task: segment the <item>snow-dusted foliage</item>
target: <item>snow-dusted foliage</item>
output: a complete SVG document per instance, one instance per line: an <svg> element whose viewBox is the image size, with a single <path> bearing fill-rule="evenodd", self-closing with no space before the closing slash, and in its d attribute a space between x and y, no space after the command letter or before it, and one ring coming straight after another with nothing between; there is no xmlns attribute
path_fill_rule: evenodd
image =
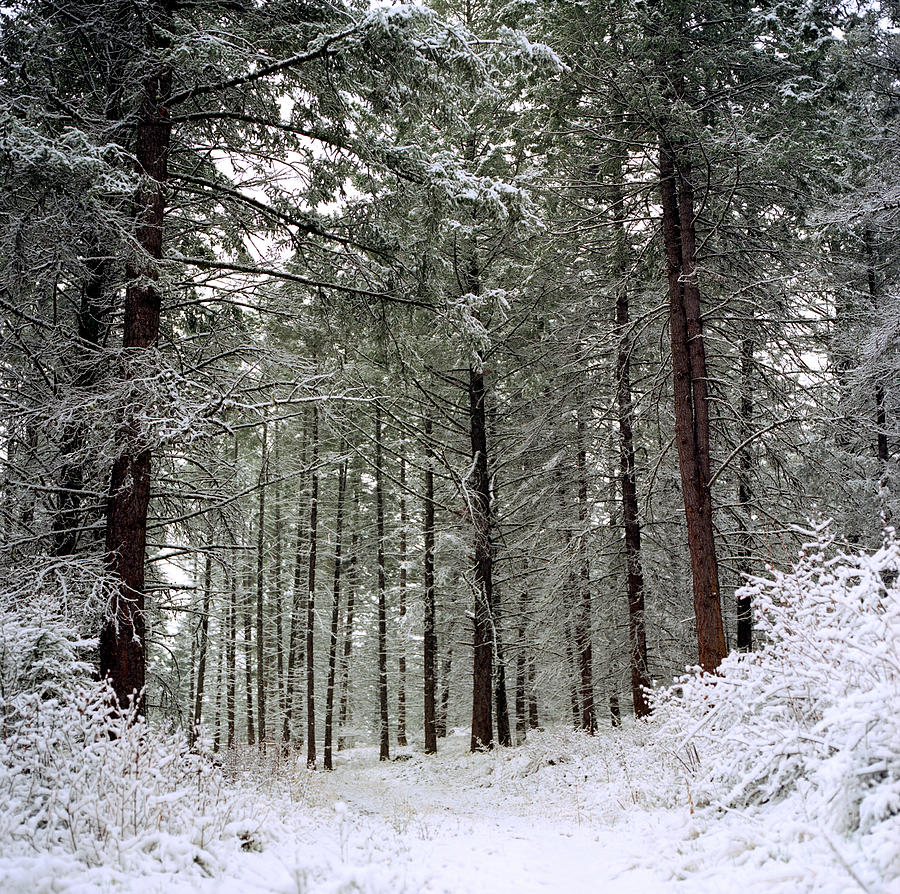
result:
<svg viewBox="0 0 900 894"><path fill-rule="evenodd" d="M106 685L93 683L72 687L65 698L23 694L17 699L15 719L8 720L0 746L0 849L9 855L50 854L73 856L82 866L115 866L124 871L145 871L153 864L170 871L198 867L207 872L215 859L207 849L216 842L229 841L235 848L252 846L257 826L237 790L228 785L208 754L189 751L182 735L166 735L131 714L113 707L112 693Z"/></svg>
<svg viewBox="0 0 900 894"><path fill-rule="evenodd" d="M0 890L14 883L3 873L19 865L25 879L50 869L31 866L52 856L83 866L117 867L121 872L197 869L204 872L212 859L206 849L214 842L225 842L235 849L252 845L258 826L234 786L229 785L208 754L189 751L182 735L170 735L115 707L109 687L92 679L95 641L83 635L104 609L107 591L102 573L88 562L48 560L38 572L30 566L18 574L7 573L0 600L0 853L14 861L0 870Z"/></svg>
<svg viewBox="0 0 900 894"><path fill-rule="evenodd" d="M795 797L805 819L828 834L866 838L865 851L883 878L900 876L900 669L900 546L893 531L886 532L881 548L872 554L838 552L826 522L815 527L795 566L788 572L773 570L769 579L754 579L747 585L755 605L760 648L754 653L729 655L717 676L693 672L655 699L663 735L691 772L695 797L723 807L741 808Z"/></svg>

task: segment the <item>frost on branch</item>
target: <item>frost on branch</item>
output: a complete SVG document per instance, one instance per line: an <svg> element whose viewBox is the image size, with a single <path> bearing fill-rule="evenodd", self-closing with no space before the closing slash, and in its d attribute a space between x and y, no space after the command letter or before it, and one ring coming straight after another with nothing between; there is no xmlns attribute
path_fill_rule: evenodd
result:
<svg viewBox="0 0 900 894"><path fill-rule="evenodd" d="M731 655L721 664L719 676L691 673L655 700L664 735L677 752L698 755L692 784L713 804L734 808L792 797L800 798L808 820L830 833L867 836L866 851L888 876L900 875L900 856L894 843L900 839L900 547L893 530L885 531L882 547L872 554L837 552L827 523L815 526L795 565L787 572L773 570L771 578L751 580L745 591L751 595L763 644L757 653Z"/></svg>

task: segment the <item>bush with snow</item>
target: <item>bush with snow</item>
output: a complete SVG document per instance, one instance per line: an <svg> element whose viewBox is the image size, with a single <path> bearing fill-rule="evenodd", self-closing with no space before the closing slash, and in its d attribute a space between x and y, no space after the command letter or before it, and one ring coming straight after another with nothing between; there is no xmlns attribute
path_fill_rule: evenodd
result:
<svg viewBox="0 0 900 894"><path fill-rule="evenodd" d="M886 531L881 548L872 554L849 554L837 551L827 523L815 527L795 566L788 573L772 570L770 579L753 579L746 589L754 601L760 645L755 653L729 655L716 675L692 672L656 697L655 708L663 737L690 772L696 799L724 807L741 807L795 797L805 819L828 834L865 838L865 851L883 879L900 875L900 670L900 546L893 531Z"/></svg>
<svg viewBox="0 0 900 894"><path fill-rule="evenodd" d="M80 630L78 620L97 621L85 607L104 604L103 579L72 563L60 563L39 574L8 575L0 592L0 855L27 860L41 854L74 860L75 865L117 867L119 871L184 869L209 872L211 842L225 842L234 849L252 847L260 824L237 789L229 784L208 753L188 749L184 736L167 734L117 706L110 686L93 680L90 658L97 645ZM0 871L0 888L7 890L12 883ZM38 868L25 869L23 878L33 877Z"/></svg>
<svg viewBox="0 0 900 894"><path fill-rule="evenodd" d="M165 735L130 712L120 711L107 684L89 684L70 691L65 700L31 695L18 699L16 720L8 724L0 748L0 848L7 853L69 853L86 865L114 864L123 869L135 869L150 859L172 868L212 861L206 850L213 841L229 838L246 847L256 828L251 816L246 815L236 791L228 786L208 755L189 751L182 735Z"/></svg>

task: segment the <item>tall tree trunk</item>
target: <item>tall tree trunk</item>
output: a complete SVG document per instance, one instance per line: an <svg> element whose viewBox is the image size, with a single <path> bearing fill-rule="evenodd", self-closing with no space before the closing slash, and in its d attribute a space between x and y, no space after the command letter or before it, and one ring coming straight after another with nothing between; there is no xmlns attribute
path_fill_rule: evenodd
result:
<svg viewBox="0 0 900 894"><path fill-rule="evenodd" d="M641 538L633 428L634 414L631 387L631 355L632 347L629 331L630 317L626 273L626 237L624 219L625 212L620 169L616 184L613 208L614 215L616 295L615 315L617 346L616 380L620 463L620 484L623 513L629 624L631 687L634 713L638 717L648 716L650 710L645 691L650 686L645 625L645 588L641 552Z"/></svg>
<svg viewBox="0 0 900 894"><path fill-rule="evenodd" d="M469 501L474 534L475 565L474 569L475 603L473 622L473 694L471 740L470 745L472 751L493 747L494 742L492 708L493 660L494 640L493 630L492 561L490 522L490 484L488 474L484 374L480 357L477 366L469 366L469 413L473 478Z"/></svg>
<svg viewBox="0 0 900 894"><path fill-rule="evenodd" d="M506 684L506 670L501 623L501 614L499 602L494 593L492 615L492 628L494 643L494 694L498 744L505 747L509 747L513 744L510 723Z"/></svg>
<svg viewBox="0 0 900 894"><path fill-rule="evenodd" d="M332 738L334 695L337 659L340 610L340 590L342 562L343 509L347 477L347 464L346 459L342 462L339 472L336 517L332 611L330 633L329 666L326 691L326 701L323 763L326 770L333 770L332 755Z"/></svg>
<svg viewBox="0 0 900 894"><path fill-rule="evenodd" d="M267 426L264 422L262 434L261 457L259 480L259 491L256 581L256 648L257 670L257 709L258 715L257 730L259 746L264 750L266 745L266 708L265 663L264 610L264 562L265 540L265 500L268 477Z"/></svg>
<svg viewBox="0 0 900 894"><path fill-rule="evenodd" d="M244 654L246 693L246 711L247 745L254 746L256 742L255 725L253 702L253 643L252 638L253 616L253 604L251 571L248 564L245 568L243 594Z"/></svg>
<svg viewBox="0 0 900 894"><path fill-rule="evenodd" d="M883 467L889 461L889 449L887 433L887 421L885 399L885 390L883 384L880 380L876 382L874 391L875 405L876 439L876 452L883 471ZM877 311L879 294L874 239L871 226L866 225L863 235L866 263L868 292L872 311Z"/></svg>
<svg viewBox="0 0 900 894"><path fill-rule="evenodd" d="M524 583L519 598L517 616L516 684L515 689L515 718L516 742L519 746L526 741L528 725L527 699L528 679L528 656L526 640L526 615L527 597ZM527 559L525 569L525 580L527 584Z"/></svg>
<svg viewBox="0 0 900 894"><path fill-rule="evenodd" d="M568 669L567 675L569 682L570 705L573 726L576 730L581 727L582 715L579 680L579 667L576 646L577 635L573 632L573 625L566 623L565 644ZM569 581L570 589L574 583L574 575L570 575Z"/></svg>
<svg viewBox="0 0 900 894"><path fill-rule="evenodd" d="M450 693L450 682L452 666L452 653L453 655L452 643L449 643L445 654L442 669L442 684L440 706L436 727L436 734L438 738L447 737L448 727L448 716Z"/></svg>
<svg viewBox="0 0 900 894"><path fill-rule="evenodd" d="M281 470L277 421L273 423L274 483L274 526L273 585L270 595L270 606L274 604L275 628L275 640L274 644L276 680L273 689L275 697L274 730L278 730L279 726L283 727L284 707L284 647L282 558L283 521L282 515Z"/></svg>
<svg viewBox="0 0 900 894"><path fill-rule="evenodd" d="M341 662L341 688L339 704L339 724L338 750L343 750L345 743L345 732L350 720L349 692L350 680L350 663L352 652L355 600L357 584L357 562L359 535L358 528L360 515L359 506L359 486L357 481L353 489L353 526L347 578L347 606L345 620L342 661Z"/></svg>
<svg viewBox="0 0 900 894"><path fill-rule="evenodd" d="M435 547L435 528L434 475L433 470L434 452L432 444L432 419L427 415L423 423L426 442L426 463L424 475L424 521L423 525L424 555L423 568L424 602L423 666L424 670L424 724L425 754L432 754L437 752L436 707L436 680L435 667L437 647L435 629L435 582L434 569Z"/></svg>
<svg viewBox="0 0 900 894"><path fill-rule="evenodd" d="M738 560L738 570L741 575L749 573L751 569L752 541L750 518L753 495L751 483L751 477L754 463L753 448L749 442L753 425L754 403L753 397L754 339L750 334L741 339L740 348L741 371L740 420L739 436L742 443L738 459L738 494L739 548L741 553ZM752 650L753 629L751 601L749 595L741 595L737 600L737 646L740 651L748 652Z"/></svg>
<svg viewBox="0 0 900 894"><path fill-rule="evenodd" d="M597 729L593 687L593 667L590 571L587 547L589 524L586 451L586 437L583 406L580 400L576 412L578 489L578 515L580 528L578 543L579 567L579 609L577 627L577 641L581 684L582 728L593 736Z"/></svg>
<svg viewBox="0 0 900 894"><path fill-rule="evenodd" d="M529 729L539 729L538 697L536 681L536 667L533 655L528 662L528 725Z"/></svg>
<svg viewBox="0 0 900 894"><path fill-rule="evenodd" d="M704 670L715 671L727 652L721 610L718 569L714 536L710 487L710 436L705 353L701 324L699 288L695 266L695 233L693 195L685 150L676 155L673 145L662 139L660 149L660 186L669 293L669 317L673 371L676 437L691 561L699 663Z"/></svg>
<svg viewBox="0 0 900 894"><path fill-rule="evenodd" d="M235 743L236 709L236 647L237 585L236 550L232 544L232 566L229 572L229 599L227 611L226 652L226 748L231 749Z"/></svg>
<svg viewBox="0 0 900 894"><path fill-rule="evenodd" d="M306 686L307 708L307 768L316 769L315 692L314 657L315 591L319 477L318 473L319 441L318 408L314 403L313 410L311 490L310 505L308 578L306 628Z"/></svg>
<svg viewBox="0 0 900 894"><path fill-rule="evenodd" d="M227 615L226 654L226 680L227 748L231 749L235 743L237 674L236 667L237 633L237 615L238 607L237 588L239 561L239 552L237 548L237 536L231 522L227 522L230 536L230 547L231 563L228 573L229 597ZM236 481L238 470L238 438L233 436L232 458L233 474Z"/></svg>
<svg viewBox="0 0 900 894"><path fill-rule="evenodd" d="M214 725L213 752L218 753L221 747L223 722L222 704L223 700L223 676L225 659L224 634L220 620L218 624L219 631L216 667Z"/></svg>
<svg viewBox="0 0 900 894"><path fill-rule="evenodd" d="M80 305L77 320L76 372L72 384L73 390L87 392L98 382L100 371L97 355L106 325L107 310L105 293L110 262L102 259L90 259L87 263L88 277L82 288ZM82 500L85 483L82 462L78 456L85 446L85 425L76 423L67 428L62 439L61 450L64 460L60 476L56 510L52 525L52 549L55 556L69 556L75 553L78 543Z"/></svg>
<svg viewBox="0 0 900 894"><path fill-rule="evenodd" d="M377 637L378 659L378 700L380 723L380 760L384 761L389 760L389 727L388 704L387 659L387 629L384 510L383 505L382 433L381 404L375 403L375 456L377 543L378 587L378 632Z"/></svg>
<svg viewBox="0 0 900 894"><path fill-rule="evenodd" d="M298 499L291 616L288 650L288 660L285 690L285 704L283 717L282 740L284 748L288 749L294 735L293 722L296 704L302 693L296 677L298 672L304 661L304 639L301 635L301 613L303 609L303 601L301 595L303 589L304 549L307 542L307 535L304 522L306 505L304 489L301 487ZM307 430L304 426L301 454L304 466L307 458ZM299 745L303 741L301 734Z"/></svg>
<svg viewBox="0 0 900 894"><path fill-rule="evenodd" d="M211 578L212 558L208 548L205 556L204 577L204 592L199 629L199 649L196 687L194 698L193 714L189 739L192 744L199 733L202 720L202 711L207 660L209 620L211 596ZM210 536L210 549L212 539Z"/></svg>
<svg viewBox="0 0 900 894"><path fill-rule="evenodd" d="M143 694L146 674L145 565L147 515L150 497L152 451L143 438L139 407L128 407L117 440L118 454L111 472L105 532L106 566L118 583L111 615L104 621L99 638L99 677L109 680L121 706L135 701L138 712L144 714L145 704ZM136 128L135 156L138 173L144 178L135 199L136 241L149 260L138 269L129 266L129 283L126 289L120 374L127 380L142 378L141 359L156 342L159 334L161 300L157 285L156 261L162 258L167 164L171 127L166 106L172 79L171 69L161 66L144 81ZM168 20L170 13L169 3L154 3L161 19Z"/></svg>
<svg viewBox="0 0 900 894"><path fill-rule="evenodd" d="M400 520L399 543L399 627L398 692L397 743L400 748L407 746L406 725L406 633L407 591L407 535L406 466L405 444L401 438L400 451Z"/></svg>

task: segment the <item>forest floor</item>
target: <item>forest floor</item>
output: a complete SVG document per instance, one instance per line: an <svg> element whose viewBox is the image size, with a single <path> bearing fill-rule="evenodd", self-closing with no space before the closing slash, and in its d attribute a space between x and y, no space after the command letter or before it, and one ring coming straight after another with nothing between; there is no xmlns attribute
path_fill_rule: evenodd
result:
<svg viewBox="0 0 900 894"><path fill-rule="evenodd" d="M218 842L199 849L189 833L128 869L77 866L61 858L0 861L0 889L6 894L78 893L109 890L159 894L525 894L556 891L560 894L655 894L659 892L853 892L882 890L863 885L853 867L866 859L845 840L839 844L817 833L802 817L802 804L793 800L752 811L728 812L693 805L687 775L673 782L671 767L661 767L652 743L634 732L607 732L591 738L564 730L532 733L524 746L472 756L464 730L440 742L440 754L430 757L408 748L387 764L378 761L376 748L356 748L338 753L334 773L256 767L243 771L241 784L256 818L239 833L245 844Z"/></svg>

